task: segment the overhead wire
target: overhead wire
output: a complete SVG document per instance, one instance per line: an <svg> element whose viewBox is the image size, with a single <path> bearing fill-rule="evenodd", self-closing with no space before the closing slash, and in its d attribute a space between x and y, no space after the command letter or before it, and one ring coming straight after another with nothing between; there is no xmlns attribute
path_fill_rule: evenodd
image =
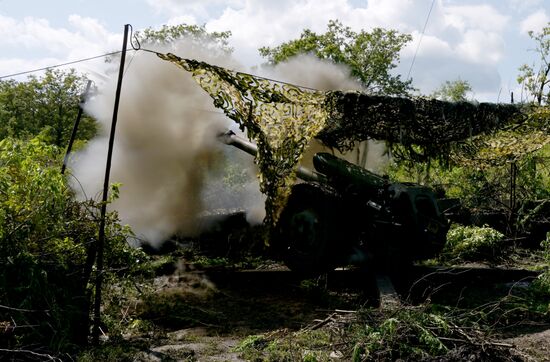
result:
<svg viewBox="0 0 550 362"><path fill-rule="evenodd" d="M0 80L1 79L9 78L18 76L47 70L57 68L64 66L75 64L82 62L88 61L121 53L123 51L117 51L113 52L107 53L104 54L90 57L63 63L53 65L49 66L16 73L0 76Z"/></svg>
<svg viewBox="0 0 550 362"><path fill-rule="evenodd" d="M262 79L269 81L292 86L313 91L320 91L314 88L295 84L258 75L245 72L239 71L232 69L227 69L238 74L250 76L257 78ZM130 43L133 50L137 51L141 50L143 51L152 53L156 55L160 54L159 52L149 49L142 47L137 35L133 34L133 28L130 24ZM134 45L134 40L137 45L138 46ZM217 66L216 67L222 68L224 67Z"/></svg>
<svg viewBox="0 0 550 362"><path fill-rule="evenodd" d="M122 53L122 51L116 51L112 52L90 57L44 67L10 74L0 76L0 80L37 72L44 71L70 65L88 61ZM239 71L232 69L227 69L238 74L250 76L268 81L291 86L312 91L321 91L318 89L292 83L245 72ZM130 42L131 48L125 49L127 50L142 51L152 53L156 55L161 53L160 52L145 48L142 47L137 35L133 34L133 28L130 24ZM137 45L134 44L134 40ZM130 62L133 60L133 56ZM224 67L216 66L222 68Z"/></svg>
<svg viewBox="0 0 550 362"><path fill-rule="evenodd" d="M424 35L435 3L435 0L432 0L432 2L424 24L423 30L422 31L412 60L406 79L408 80L410 79L410 75L412 71L415 62L419 49L420 45Z"/></svg>

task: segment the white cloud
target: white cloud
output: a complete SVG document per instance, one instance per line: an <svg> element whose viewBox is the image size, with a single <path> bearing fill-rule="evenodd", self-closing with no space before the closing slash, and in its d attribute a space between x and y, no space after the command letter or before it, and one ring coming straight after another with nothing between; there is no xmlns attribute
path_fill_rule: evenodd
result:
<svg viewBox="0 0 550 362"><path fill-rule="evenodd" d="M421 56L444 57L454 55L454 51L448 42L436 36L430 35L425 34L422 38L420 45L419 50L417 55ZM413 40L404 47L401 54L403 58L413 57L418 45L421 35L419 31L414 31L411 35L413 36Z"/></svg>
<svg viewBox="0 0 550 362"><path fill-rule="evenodd" d="M167 15L170 18L182 16L189 16L193 18L198 18L203 19L208 18L213 10L222 6L241 6L244 0L231 0L227 1L221 0L187 0L183 1L179 0L147 0L147 3L159 14Z"/></svg>
<svg viewBox="0 0 550 362"><path fill-rule="evenodd" d="M531 14L524 19L520 24L520 31L526 35L529 31L540 32L544 26L547 26L550 21L550 17L543 8Z"/></svg>
<svg viewBox="0 0 550 362"><path fill-rule="evenodd" d="M6 55L0 58L0 71L4 74L9 74L44 67L97 55L115 50L119 50L121 46L121 35L108 32L102 24L95 19L74 15L69 16L68 21L74 30L60 27L54 27L45 19L29 17L20 20L0 15L0 45L6 49L15 48L14 52L24 50L25 57L9 56L9 49ZM74 64L72 67L83 69L89 69L91 63Z"/></svg>
<svg viewBox="0 0 550 362"><path fill-rule="evenodd" d="M178 25L183 24L191 25L195 25L198 23L196 18L192 15L183 15L179 16L176 16L169 19L166 24L170 26Z"/></svg>
<svg viewBox="0 0 550 362"><path fill-rule="evenodd" d="M534 8L538 7L543 1L548 1L546 0L509 0L508 2L510 7L512 11L521 11L519 12L527 11Z"/></svg>
<svg viewBox="0 0 550 362"><path fill-rule="evenodd" d="M498 32L504 29L509 20L509 17L502 14L492 6L485 4L482 5L450 6L445 9L445 20L448 25L463 31L470 29L478 29L491 32Z"/></svg>
<svg viewBox="0 0 550 362"><path fill-rule="evenodd" d="M78 43L78 37L65 29L55 29L50 26L48 20L27 17L20 21L6 17L0 17L0 44L5 45L17 45L29 49L47 49L53 53L60 53L74 46Z"/></svg>
<svg viewBox="0 0 550 362"><path fill-rule="evenodd" d="M465 33L462 42L456 47L457 54L469 61L476 63L486 63L495 64L501 59L504 53L504 42L500 35L491 32L487 33L480 30L470 30Z"/></svg>
<svg viewBox="0 0 550 362"><path fill-rule="evenodd" d="M236 55L244 62L250 65L261 61L257 52L258 48L262 46L273 46L285 41L298 37L304 28L309 28L315 31L322 32L330 19L341 19L346 23L344 16L350 10L346 0L338 0L330 2L320 2L312 0L285 2L285 6L280 2L267 3L254 1L247 1L244 7L238 9L227 7L219 18L209 21L206 25L209 30L223 31L228 29L232 31L231 41L236 51Z"/></svg>
<svg viewBox="0 0 550 362"><path fill-rule="evenodd" d="M432 0L278 0L146 0L157 23L178 24L205 24L209 31L221 31L230 30L233 34L230 40L238 60L247 65L257 65L264 61L256 50L262 46L273 46L298 37L304 28L308 28L316 32L324 32L329 19L338 19L356 31L378 27L391 28L413 35L413 41L404 48L401 55L401 66L396 70L405 75L410 67ZM546 6L547 0L484 0L472 5L465 5L463 1L449 0L436 0L418 52L413 74L416 83L440 85L444 80L454 79L460 75L463 79L484 79L493 89L498 78L497 67L506 62L510 72L514 72L519 64L525 62L525 54L518 62L509 59L524 51L517 50L523 40L516 28L509 26L512 19L516 26L520 26L519 13L524 18L521 27L543 23L550 13ZM54 26L46 20L35 17L17 19L0 15L0 43L4 48L4 57L0 59L0 65L10 63L9 67L22 69L13 61L25 51L35 58L47 57L51 60L66 61L120 49L121 34L110 33L103 21L80 15L71 15L65 27ZM481 70L491 76L482 77ZM515 80L515 74L505 78Z"/></svg>
<svg viewBox="0 0 550 362"><path fill-rule="evenodd" d="M218 31L231 30L233 35L231 41L237 56L244 62L248 64L255 64L262 61L258 54L257 49L262 46L275 46L285 41L297 38L305 27L316 32L324 32L329 20L338 19L345 25L357 31L364 29L368 30L377 27L397 29L402 32L410 32L422 25L431 4L431 0L423 0L422 6L418 6L419 2L410 0L369 0L364 7L353 7L348 0L318 1L320 0L282 1L257 1L247 0L242 2L240 6L226 7L219 17L212 19L206 23L208 29ZM433 13L438 12L435 8Z"/></svg>
<svg viewBox="0 0 550 362"><path fill-rule="evenodd" d="M60 59L54 58L44 58L37 60L29 60L18 58L8 58L4 57L0 59L0 76L4 76L33 69L43 68L60 62ZM27 76L23 76L22 75L23 79Z"/></svg>

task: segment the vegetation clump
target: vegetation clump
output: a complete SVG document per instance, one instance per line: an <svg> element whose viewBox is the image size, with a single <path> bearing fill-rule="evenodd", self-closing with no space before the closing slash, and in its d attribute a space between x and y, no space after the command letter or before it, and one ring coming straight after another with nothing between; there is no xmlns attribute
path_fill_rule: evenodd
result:
<svg viewBox="0 0 550 362"><path fill-rule="evenodd" d="M447 237L447 242L442 253L442 259L458 259L470 261L485 260L493 260L503 252L503 242L505 235L494 229L487 226L482 227L472 226L466 226L456 225L449 230Z"/></svg>
<svg viewBox="0 0 550 362"><path fill-rule="evenodd" d="M411 360L419 361L446 360L457 360L451 357L460 355L469 357L474 362L498 357L505 361L518 360L510 349L512 345L495 343L490 337L490 331L475 323L475 316L468 319L467 314L451 313L447 310L427 304L415 307L407 306L384 311L368 309L358 311L352 315L335 313L329 317L330 321L319 328L310 326L294 332L286 330L281 330L245 338L235 349L246 360L259 361L330 361L336 358L351 361Z"/></svg>
<svg viewBox="0 0 550 362"><path fill-rule="evenodd" d="M89 328L90 301L93 294L91 283L95 277L94 263L95 259L99 209L95 201L76 201L63 176L60 172L61 150L49 142L45 133L28 141L6 138L0 141L0 252L0 321L7 331L0 341L0 348L15 349L25 345L33 344L53 353L70 352L87 343ZM106 224L106 236L105 275L108 280L115 275L120 279L128 278L143 269L147 256L140 250L129 246L127 240L131 235L130 229L119 224L116 213L109 213Z"/></svg>
<svg viewBox="0 0 550 362"><path fill-rule="evenodd" d="M548 232L545 240L541 244L543 251L543 257L546 263L546 268L542 274L539 277L536 284L541 291L548 296L550 296L550 232ZM548 313L550 313L550 303L548 303Z"/></svg>

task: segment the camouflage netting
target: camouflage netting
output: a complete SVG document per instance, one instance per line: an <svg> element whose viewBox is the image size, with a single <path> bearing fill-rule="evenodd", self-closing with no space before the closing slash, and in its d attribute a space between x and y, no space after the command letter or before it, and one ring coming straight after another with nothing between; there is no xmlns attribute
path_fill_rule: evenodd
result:
<svg viewBox="0 0 550 362"><path fill-rule="evenodd" d="M501 104L459 102L455 103L423 98L399 98L383 96L376 96L355 92L336 92L327 93L326 103L328 115L327 124L317 137L326 145L341 150L350 149L355 142L370 139L377 139L405 146L408 151L406 157L422 162L430 158L447 155L453 142L460 141L476 135L486 133L503 127L513 122L521 121L522 117L519 108L513 105Z"/></svg>
<svg viewBox="0 0 550 362"><path fill-rule="evenodd" d="M411 99L369 95L356 92L325 92L305 90L298 87L268 80L259 77L232 71L195 60L183 59L172 54L157 54L160 58L174 63L189 72L199 84L214 100L214 105L222 109L227 116L239 124L257 144L259 149L257 160L260 170L260 190L266 194L266 223L271 224L275 223L295 179L295 168L305 148L315 136L326 145L343 151L352 148L355 142L370 139L376 139L404 145L410 151L408 156L423 159L449 153L449 145L454 142L497 129L523 118L517 107L497 104L452 103L420 98Z"/></svg>
<svg viewBox="0 0 550 362"><path fill-rule="evenodd" d="M235 72L199 61L180 58L172 54L157 54L160 58L174 63L191 73L200 86L214 99L214 105L222 109L227 116L237 122L242 130L246 129L248 136L258 144L257 162L260 169L260 189L266 196L266 222L269 226L275 223L285 203L295 179L294 170L305 148L311 140L323 127L327 118L325 109L323 106L325 95L320 92L304 91L294 86L273 82L246 74Z"/></svg>
<svg viewBox="0 0 550 362"><path fill-rule="evenodd" d="M457 164L479 168L496 167L503 166L504 164L518 161L524 157L541 149L550 143L550 109L547 107L530 107L526 121L519 124L512 124L489 134L481 134L473 137L463 142L457 144L451 150L449 157Z"/></svg>

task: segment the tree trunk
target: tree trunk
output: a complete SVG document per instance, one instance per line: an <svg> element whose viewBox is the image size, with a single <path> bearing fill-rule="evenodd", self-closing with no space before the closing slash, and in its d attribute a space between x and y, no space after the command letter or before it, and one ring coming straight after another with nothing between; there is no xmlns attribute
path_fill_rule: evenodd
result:
<svg viewBox="0 0 550 362"><path fill-rule="evenodd" d="M545 85L548 83L547 78L548 80L548 75L550 72L550 63L548 63L545 72L543 73L542 78L540 83L540 87L538 92L537 93L537 104L540 106L542 102L542 98Z"/></svg>

